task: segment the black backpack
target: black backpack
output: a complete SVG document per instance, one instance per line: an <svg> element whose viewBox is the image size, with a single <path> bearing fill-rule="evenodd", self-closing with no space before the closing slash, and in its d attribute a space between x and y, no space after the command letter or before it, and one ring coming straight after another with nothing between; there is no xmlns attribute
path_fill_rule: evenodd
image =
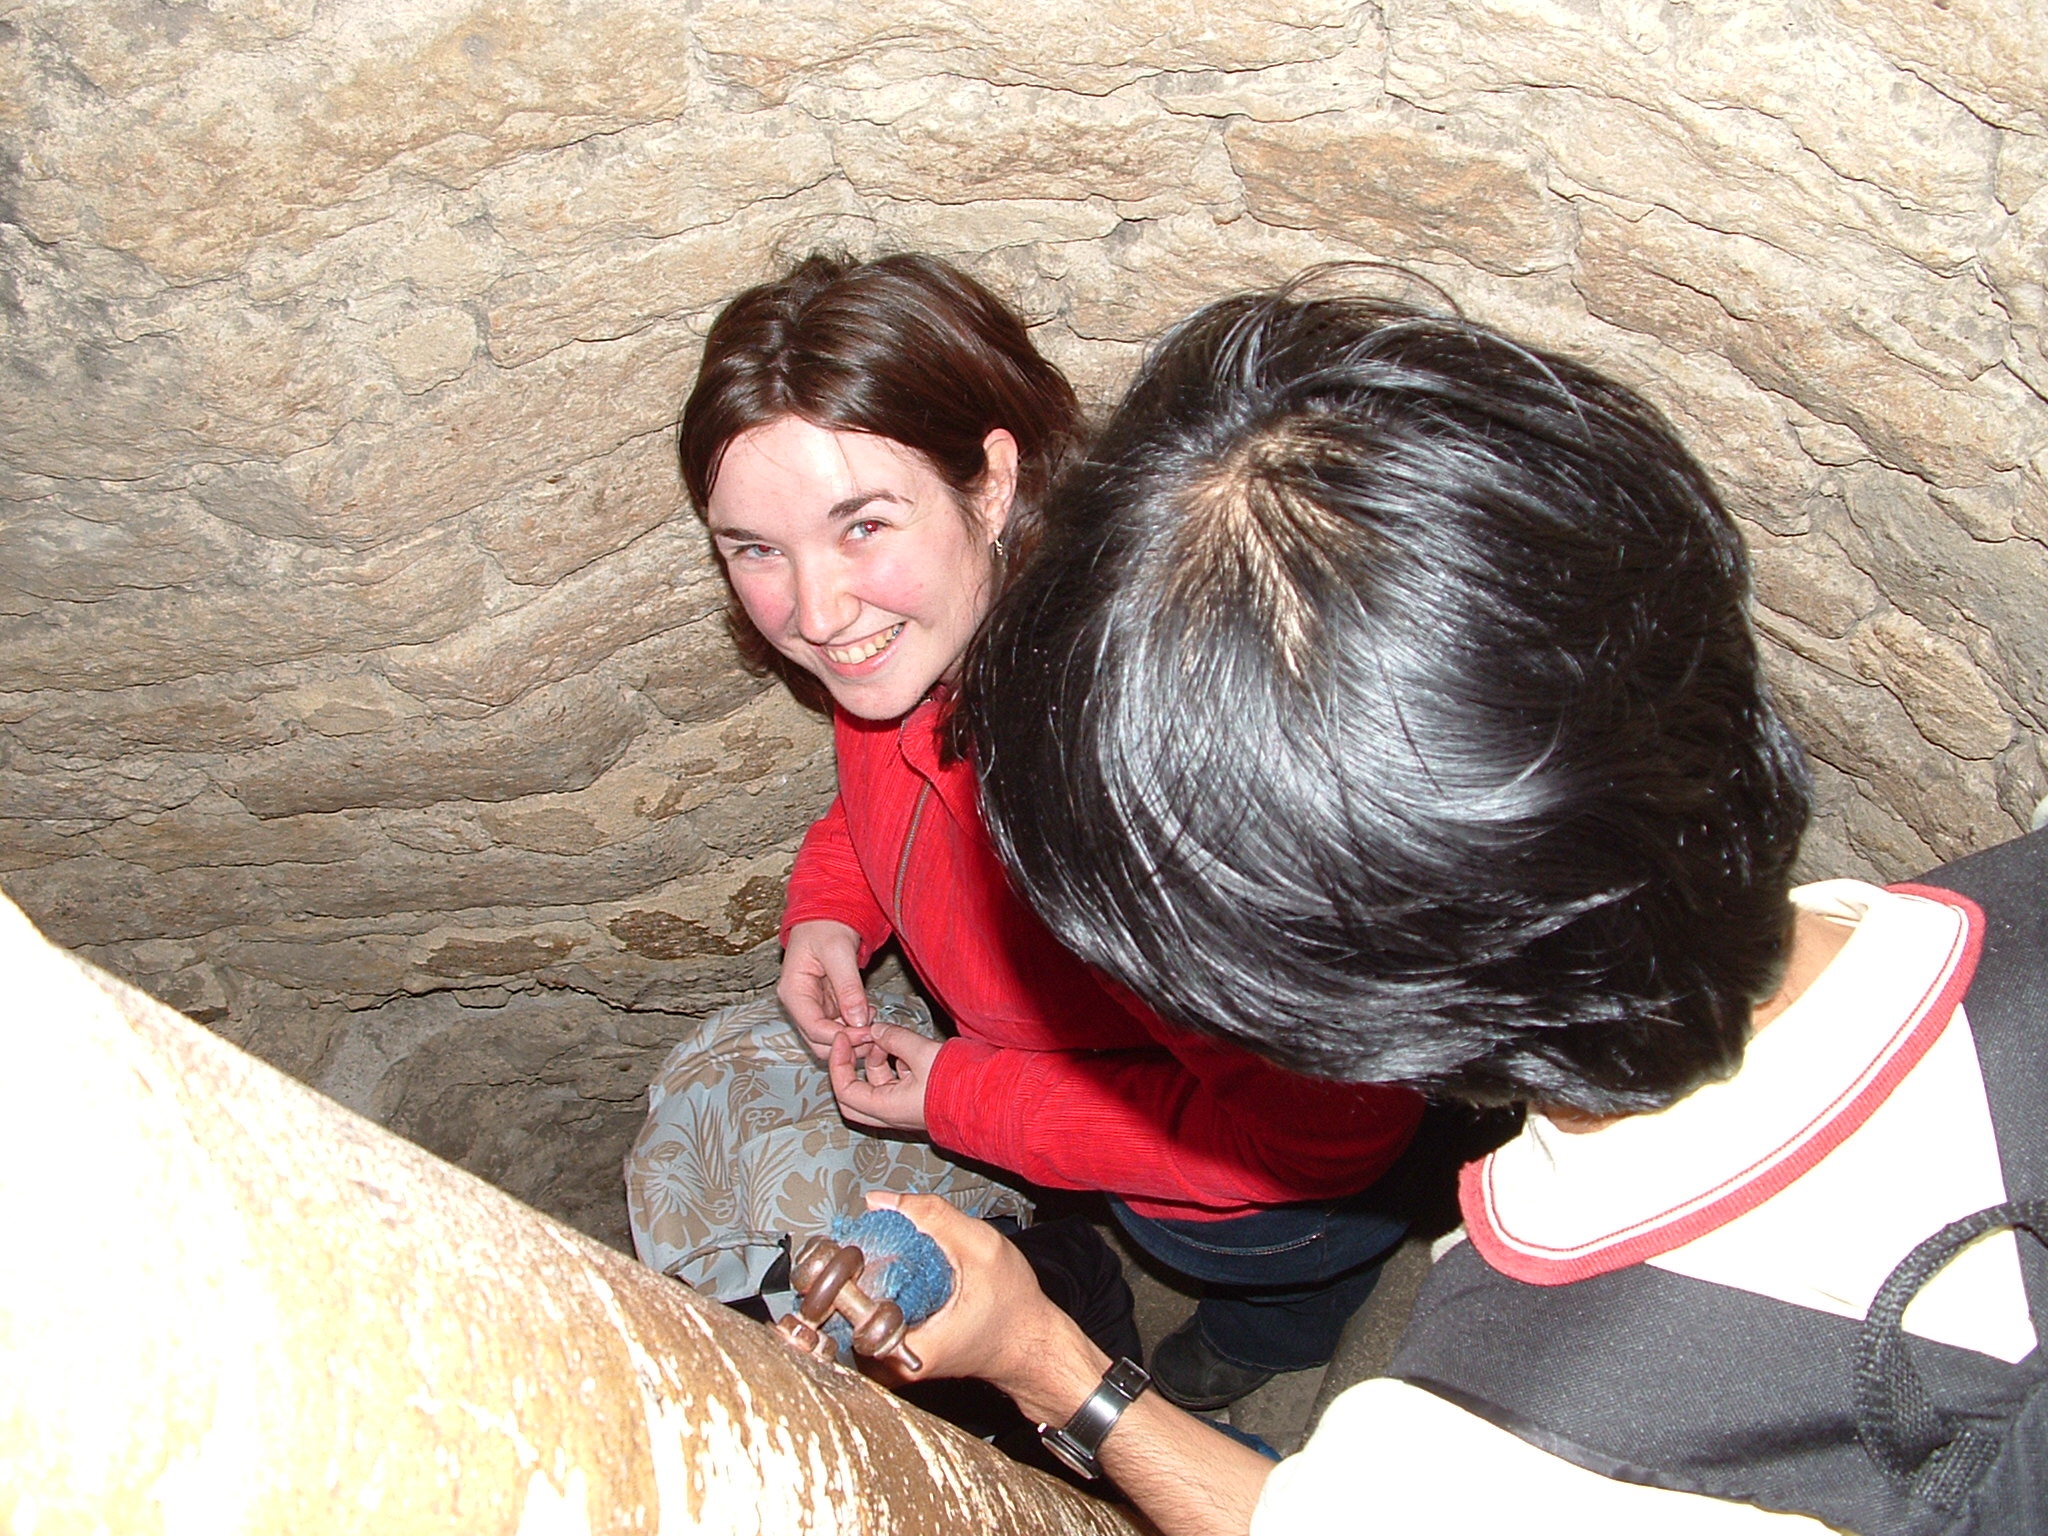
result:
<svg viewBox="0 0 2048 1536"><path fill-rule="evenodd" d="M1549 1452L1609 1477L1800 1513L1864 1536L1998 1536L2048 1532L2048 1352L2039 1347L2016 1365L1902 1333L1899 1320L1912 1296L1972 1239L2001 1226L2018 1230L2023 1278L2037 1337L2048 1340L2048 831L1945 866L1920 881L1972 898L1987 914L1983 951L1964 1003L1982 1064L2009 1200L1930 1235L1895 1268L1862 1323L1641 1265L1557 1287L1531 1286L1493 1271L1466 1242L1445 1256L1428 1279L1391 1374L1446 1398Z"/></svg>

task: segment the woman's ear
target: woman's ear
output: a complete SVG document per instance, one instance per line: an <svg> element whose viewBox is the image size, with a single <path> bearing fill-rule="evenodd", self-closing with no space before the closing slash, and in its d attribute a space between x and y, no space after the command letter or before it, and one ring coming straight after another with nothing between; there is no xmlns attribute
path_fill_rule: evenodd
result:
<svg viewBox="0 0 2048 1536"><path fill-rule="evenodd" d="M978 507L986 536L992 541L1000 537L1007 523L1018 480L1019 449L1014 437L1007 429L997 428L990 431L983 440L985 467L978 495Z"/></svg>

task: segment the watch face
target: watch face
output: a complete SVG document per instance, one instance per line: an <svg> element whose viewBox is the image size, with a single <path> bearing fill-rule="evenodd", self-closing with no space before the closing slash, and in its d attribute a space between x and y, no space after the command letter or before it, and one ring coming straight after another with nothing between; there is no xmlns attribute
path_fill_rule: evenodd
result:
<svg viewBox="0 0 2048 1536"><path fill-rule="evenodd" d="M1042 1429L1041 1440L1046 1449L1069 1468L1084 1478L1095 1481L1102 1475L1095 1459L1068 1436L1064 1429Z"/></svg>

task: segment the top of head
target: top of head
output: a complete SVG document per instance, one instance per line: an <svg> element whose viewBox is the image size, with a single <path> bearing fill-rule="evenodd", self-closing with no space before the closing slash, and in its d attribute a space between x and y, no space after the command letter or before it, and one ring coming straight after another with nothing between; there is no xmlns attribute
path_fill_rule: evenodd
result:
<svg viewBox="0 0 2048 1536"><path fill-rule="evenodd" d="M1774 986L1787 927L1786 876L1807 811L1801 756L1766 700L1745 612L1747 566L1739 537L1708 481L1652 406L1591 371L1463 321L1293 289L1212 304L1161 341L1094 450L1060 489L1046 553L999 604L968 677L962 717L980 764L990 828L1027 897L1068 945L1188 1026L1226 1034L1294 1068L1333 1076L1410 1081L1479 1100L1531 1099L1607 1112L1655 1107L1736 1063L1751 1003Z"/></svg>

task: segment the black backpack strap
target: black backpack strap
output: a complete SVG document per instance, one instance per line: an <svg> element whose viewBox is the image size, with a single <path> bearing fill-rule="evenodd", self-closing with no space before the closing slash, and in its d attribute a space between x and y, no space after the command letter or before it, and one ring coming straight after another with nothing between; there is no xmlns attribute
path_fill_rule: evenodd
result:
<svg viewBox="0 0 2048 1536"><path fill-rule="evenodd" d="M2048 1197L2048 831L2042 831L1952 863L1925 876L1919 883L1967 896L1984 911L1986 921L1981 958L1963 1005L1970 1023L1996 1128L2008 1200L2018 1202ZM2048 1246L2021 1244L2021 1267L2037 1332L2048 1340Z"/></svg>
<svg viewBox="0 0 2048 1536"><path fill-rule="evenodd" d="M2048 1199L2004 1203L1954 1222L1915 1247L1887 1278L1872 1304L1858 1341L1855 1372L1859 1437L1867 1453L1897 1490L1948 1512L1955 1511L1998 1458L2004 1445L2003 1425L1993 1428L1935 1407L1915 1366L1902 1326L1902 1316L1917 1293L1964 1248L1998 1229L2020 1229L2048 1245Z"/></svg>

